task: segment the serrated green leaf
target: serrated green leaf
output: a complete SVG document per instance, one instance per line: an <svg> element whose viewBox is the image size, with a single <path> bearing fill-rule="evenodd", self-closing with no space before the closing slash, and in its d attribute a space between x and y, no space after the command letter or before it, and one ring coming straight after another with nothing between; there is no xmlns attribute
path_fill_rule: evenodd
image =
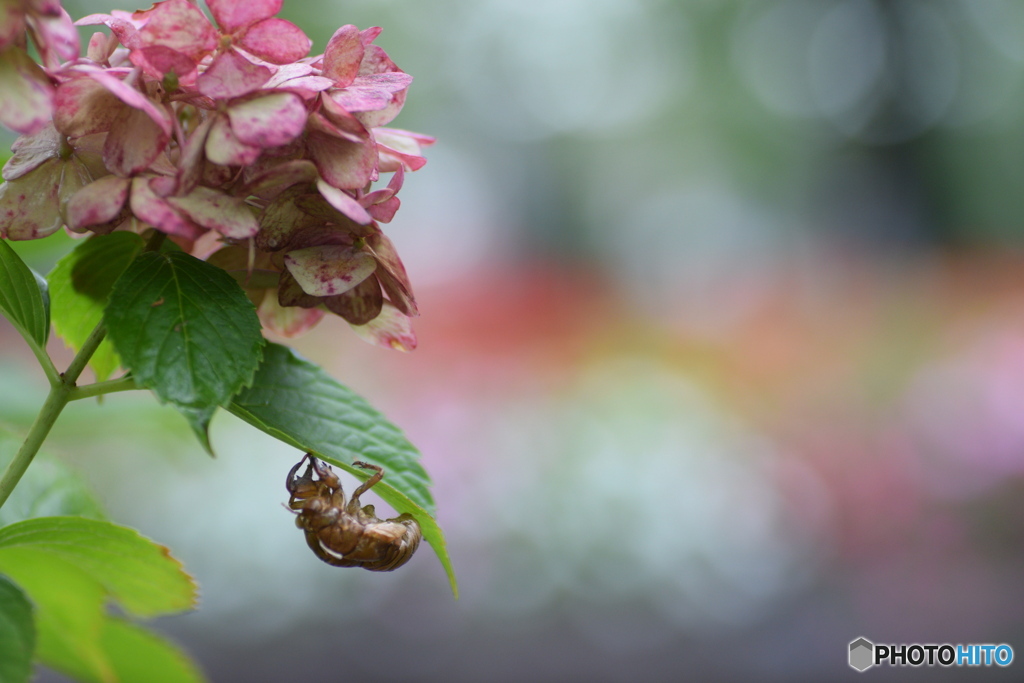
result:
<svg viewBox="0 0 1024 683"><path fill-rule="evenodd" d="M0 574L0 683L28 683L32 674L32 660L34 655L36 635L33 614L33 607L21 589L7 578Z"/></svg>
<svg viewBox="0 0 1024 683"><path fill-rule="evenodd" d="M54 327L67 344L77 352L95 327L100 323L114 283L143 248L145 242L138 234L127 232L116 232L106 235L96 235L82 242L71 252L60 259L48 277ZM120 361L109 338L101 344L89 362L100 382L106 379L120 366Z"/></svg>
<svg viewBox="0 0 1024 683"><path fill-rule="evenodd" d="M457 597L457 584L442 531L431 515L435 507L429 489L429 478L418 461L419 453L396 426L391 423L361 398L339 383L317 366L300 357L287 347L270 343L264 351L264 359L250 387L238 393L229 406L230 411L250 424L282 441L302 450L308 451L364 480L368 477L367 471L351 466L355 459L380 465L385 471L385 478L372 490L400 513L409 512L419 521L425 539L437 555L449 578L453 592Z"/></svg>
<svg viewBox="0 0 1024 683"><path fill-rule="evenodd" d="M195 584L165 547L150 541L131 529L100 521L74 517L45 517L18 522L0 529L0 570L10 574L11 557L16 556L18 567L30 563L40 567L54 561L66 562L97 583L130 614L145 617L188 610L195 606L196 596Z"/></svg>
<svg viewBox="0 0 1024 683"><path fill-rule="evenodd" d="M104 514L83 480L60 462L39 453L25 473L16 488L0 510L0 527L26 519L45 516L74 515L103 520ZM4 469L14 456L20 445L20 440L0 430L0 472Z"/></svg>
<svg viewBox="0 0 1024 683"><path fill-rule="evenodd" d="M212 457L215 455L209 437L209 426L216 409L212 408L193 409L178 406L178 410L186 420L203 449Z"/></svg>
<svg viewBox="0 0 1024 683"><path fill-rule="evenodd" d="M203 680L192 664L171 645L122 620L107 616L104 605L112 597L128 612L144 616L180 611L194 604L194 585L164 548L144 539L132 530L102 522L68 517L56 517L25 521L0 529L0 570L13 578L35 604L38 636L36 658L52 668L85 683L145 681L191 682ZM144 659L152 668L146 671Z"/></svg>
<svg viewBox="0 0 1024 683"><path fill-rule="evenodd" d="M434 502L429 490L429 477L419 461L419 453L399 429L359 396L335 380L320 367L302 358L289 348L269 342L264 350L264 358L250 387L239 392L232 401L229 410L262 430L305 450L314 450L350 466L355 459L370 462L384 467L389 485L402 492L417 505L433 514ZM354 470L365 478L366 472Z"/></svg>
<svg viewBox="0 0 1024 683"><path fill-rule="evenodd" d="M0 313L9 319L27 341L38 349L45 349L49 331L49 313L45 282L27 266L5 240L0 240Z"/></svg>
<svg viewBox="0 0 1024 683"><path fill-rule="evenodd" d="M139 384L150 389L163 401L188 410L193 415L225 405L236 392L251 381L260 360L264 341L254 307L236 281L222 270L181 252L160 253L144 252L131 264L114 286L104 317L109 336L125 365Z"/></svg>
<svg viewBox="0 0 1024 683"><path fill-rule="evenodd" d="M86 683L107 683L112 680L113 671L102 649L99 639L105 617L104 610L105 593L101 585L68 562L55 557L43 562L31 548L8 548L2 556L2 570L18 583L35 605L37 634L36 658L48 666Z"/></svg>
<svg viewBox="0 0 1024 683"><path fill-rule="evenodd" d="M202 683L205 679L193 661L174 644L148 630L121 619L110 618L105 621L101 636L101 645L119 681L123 683Z"/></svg>

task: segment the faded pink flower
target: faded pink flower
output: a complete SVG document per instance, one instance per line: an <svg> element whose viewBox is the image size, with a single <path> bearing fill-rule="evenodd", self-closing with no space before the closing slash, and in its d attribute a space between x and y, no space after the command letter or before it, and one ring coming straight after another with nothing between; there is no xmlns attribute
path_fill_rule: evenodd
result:
<svg viewBox="0 0 1024 683"><path fill-rule="evenodd" d="M0 187L0 237L15 240L37 239L55 233L66 221L66 209L70 198L93 179L94 173L103 171L95 151L88 148L88 141L84 140L80 150L74 147L50 125L36 134L19 138L12 148L14 154L3 168L4 183Z"/></svg>
<svg viewBox="0 0 1024 683"><path fill-rule="evenodd" d="M17 141L0 190L0 236L15 239L42 238L63 226L76 233L155 229L170 235L179 245L236 275L252 299L265 326L286 335L298 334L317 323L328 310L344 318L361 334L387 347L409 350L416 345L408 318L419 314L404 266L380 226L395 217L405 174L425 164L421 151L434 138L384 127L402 109L411 79L374 43L381 30L344 26L335 33L322 56L306 57L312 43L297 26L276 17L282 0L207 0L215 24L190 0L162 0L146 10L89 15L77 25L106 25L112 34L95 33L81 59L74 27L56 0L0 0L0 121L25 135ZM43 64L36 64L25 54L26 34L35 41ZM382 173L394 173L385 185L374 187Z"/></svg>

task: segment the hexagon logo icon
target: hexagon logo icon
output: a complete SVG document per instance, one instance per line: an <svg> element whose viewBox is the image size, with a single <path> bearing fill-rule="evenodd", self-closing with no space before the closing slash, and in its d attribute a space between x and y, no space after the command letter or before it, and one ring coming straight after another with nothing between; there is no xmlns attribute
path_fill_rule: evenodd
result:
<svg viewBox="0 0 1024 683"><path fill-rule="evenodd" d="M863 637L860 637L849 643L849 665L861 673L873 665L873 654L874 644Z"/></svg>

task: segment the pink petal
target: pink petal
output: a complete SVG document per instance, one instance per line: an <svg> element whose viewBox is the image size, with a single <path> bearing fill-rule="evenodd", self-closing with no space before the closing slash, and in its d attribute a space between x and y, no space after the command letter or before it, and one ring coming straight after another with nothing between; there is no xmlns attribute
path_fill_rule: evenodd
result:
<svg viewBox="0 0 1024 683"><path fill-rule="evenodd" d="M373 254L379 265L377 275L381 285L391 301L403 314L413 317L419 314L412 291L411 284L403 264L392 242L382 233L376 233L366 238L366 248Z"/></svg>
<svg viewBox="0 0 1024 683"><path fill-rule="evenodd" d="M143 47L137 26L131 21L125 18L106 14L92 14L75 21L75 26L98 25L106 25L121 44L130 49L134 49Z"/></svg>
<svg viewBox="0 0 1024 683"><path fill-rule="evenodd" d="M344 89L332 91L330 95L334 101L350 112L361 112L376 111L384 109L390 105L400 92L408 88L413 79L411 75L399 72L386 73L360 76Z"/></svg>
<svg viewBox="0 0 1024 683"><path fill-rule="evenodd" d="M403 145L415 145L415 149L431 146L436 143L436 138L431 136L402 129L387 127L389 128L379 128L374 131L375 135L384 136L388 137L383 141L389 145L402 150ZM399 142L399 140L405 140L406 142Z"/></svg>
<svg viewBox="0 0 1024 683"><path fill-rule="evenodd" d="M137 177L132 180L131 194L129 202L131 209L135 216L149 224L168 234L180 236L190 240L196 239L204 233L202 229L172 207L152 189L149 178Z"/></svg>
<svg viewBox="0 0 1024 683"><path fill-rule="evenodd" d="M58 15L47 17L34 17L32 21L39 36L39 44L43 62L49 69L54 69L60 66L61 61L69 61L78 58L80 53L79 35L68 13L61 8Z"/></svg>
<svg viewBox="0 0 1024 683"><path fill-rule="evenodd" d="M254 237L259 230L259 225L252 211L242 198L234 197L206 187L196 187L189 195L178 197L169 197L166 201L204 228L215 230L226 237L239 240Z"/></svg>
<svg viewBox="0 0 1024 683"><path fill-rule="evenodd" d="M339 189L360 189L372 181L376 173L377 151L372 143L357 144L331 136L313 133L309 135L308 142L309 153L324 180Z"/></svg>
<svg viewBox="0 0 1024 683"><path fill-rule="evenodd" d="M300 335L313 328L326 314L322 308L304 308L296 306L282 306L279 302L277 296L265 296L257 309L258 316L262 324L276 333L287 338L293 338Z"/></svg>
<svg viewBox="0 0 1024 683"><path fill-rule="evenodd" d="M10 181L18 178L35 169L47 161L58 157L61 144L60 137L53 126L46 126L33 135L24 135L17 138L11 148L14 153L4 166L2 174L3 179Z"/></svg>
<svg viewBox="0 0 1024 683"><path fill-rule="evenodd" d="M232 131L226 116L218 116L213 124L206 141L205 148L207 159L213 163L231 166L245 166L255 161L260 156L261 148L247 145L241 142Z"/></svg>
<svg viewBox="0 0 1024 683"><path fill-rule="evenodd" d="M369 209L374 207L374 205L383 204L394 198L396 194L400 191L404 181L404 171L400 166L393 175L386 188L372 192L363 196L359 200L360 204Z"/></svg>
<svg viewBox="0 0 1024 683"><path fill-rule="evenodd" d="M340 316L353 325L362 325L368 323L379 315L382 309L384 301L380 285L376 277L368 277L355 287L347 292L323 299L324 304L332 312Z"/></svg>
<svg viewBox="0 0 1024 683"><path fill-rule="evenodd" d="M320 297L333 296L352 289L372 274L377 269L377 263L369 253L346 246L338 245L310 247L289 252L284 258L285 266L303 290L310 295Z"/></svg>
<svg viewBox="0 0 1024 683"><path fill-rule="evenodd" d="M259 218L261 229L256 238L256 243L259 249L270 252L277 251L291 247L296 240L296 236L309 229L324 225L324 219L312 216L298 207L297 200L307 191L300 185L288 189L281 193L268 205Z"/></svg>
<svg viewBox="0 0 1024 683"><path fill-rule="evenodd" d="M155 45L133 50L130 55L130 61L141 68L149 77L159 81L169 74L175 74L182 85L189 85L195 82L197 70L195 62L183 53L162 45Z"/></svg>
<svg viewBox="0 0 1024 683"><path fill-rule="evenodd" d="M407 168L411 171L416 171L423 167L428 161L422 156L411 155L400 152L385 145L378 145L378 149L380 158L380 171L385 172L393 171L401 167Z"/></svg>
<svg viewBox="0 0 1024 683"><path fill-rule="evenodd" d="M286 92L278 92L254 98L229 106L228 114L233 132L242 143L263 148L275 147L286 144L299 136L305 127L307 116L307 111L303 100L295 94Z"/></svg>
<svg viewBox="0 0 1024 683"><path fill-rule="evenodd" d="M312 42L298 26L279 18L268 18L257 23L247 30L238 41L239 45L256 56L274 64L287 64L303 58L308 54Z"/></svg>
<svg viewBox="0 0 1024 683"><path fill-rule="evenodd" d="M390 302L385 302L381 314L367 324L358 326L353 325L352 329L362 338L369 343L385 348L408 352L414 351L418 343L415 333L412 328L411 320L400 312Z"/></svg>
<svg viewBox="0 0 1024 683"><path fill-rule="evenodd" d="M75 156L87 166L94 178L102 177L110 173L102 162L102 152L106 137L106 133L100 133L79 137L69 141L74 149Z"/></svg>
<svg viewBox="0 0 1024 683"><path fill-rule="evenodd" d="M126 177L142 171L150 166L167 145L169 137L146 112L128 107L122 107L107 136L103 150L103 160L108 169L117 174Z"/></svg>
<svg viewBox="0 0 1024 683"><path fill-rule="evenodd" d="M112 38L101 32L97 32L92 34L87 47L86 58L97 63L102 63L106 61L117 44L116 38Z"/></svg>
<svg viewBox="0 0 1024 683"><path fill-rule="evenodd" d="M400 190L404 183L404 168L397 168L392 178L386 188L396 195Z"/></svg>
<svg viewBox="0 0 1024 683"><path fill-rule="evenodd" d="M73 138L109 130L125 105L104 86L91 78L75 78L62 83L55 92L53 121L56 127L62 134Z"/></svg>
<svg viewBox="0 0 1024 683"><path fill-rule="evenodd" d="M232 33L242 27L273 16L280 11L283 0L207 0L207 5L218 24L225 33Z"/></svg>
<svg viewBox="0 0 1024 683"><path fill-rule="evenodd" d="M278 287L281 273L272 267L270 255L264 252L251 252L248 245L237 245L223 246L219 235L212 231L200 238L199 242L213 238L212 248L217 249L206 258L207 262L226 271L230 275L245 289L259 291Z"/></svg>
<svg viewBox="0 0 1024 683"><path fill-rule="evenodd" d="M402 71L388 56L384 49L374 45L367 44L363 59L360 65L359 75L377 74L394 71Z"/></svg>
<svg viewBox="0 0 1024 683"><path fill-rule="evenodd" d="M403 88L388 95L386 100L383 92L375 90L373 95L376 99L360 97L358 101L349 102L343 96L341 102L352 107L349 111L355 112L355 116L368 128L374 128L388 124L399 114L403 107L407 96L407 88ZM364 79L378 79L389 82L387 89L405 80L396 77L408 75L396 73L388 73L375 76L360 76L350 89L357 88ZM377 83L380 81L366 81L370 83ZM358 89L354 94L359 95ZM411 83L411 76L407 79Z"/></svg>
<svg viewBox="0 0 1024 683"><path fill-rule="evenodd" d="M295 93L306 99L312 99L318 94L332 87L333 83L328 79L314 75L310 75L288 80L282 83L278 89L286 89Z"/></svg>
<svg viewBox="0 0 1024 683"><path fill-rule="evenodd" d="M367 210L370 215L373 219L382 223L390 223L400 206L400 202L399 197L395 196L388 199L370 206Z"/></svg>
<svg viewBox="0 0 1024 683"><path fill-rule="evenodd" d="M87 167L76 157L72 156L65 160L58 195L58 200L63 222L67 224L67 206L70 199L80 190L93 181L93 177Z"/></svg>
<svg viewBox="0 0 1024 683"><path fill-rule="evenodd" d="M12 47L0 53L0 123L19 133L28 134L39 131L49 120L52 112L53 90L50 80L42 69L19 48Z"/></svg>
<svg viewBox="0 0 1024 683"><path fill-rule="evenodd" d="M315 165L307 160L277 161L268 168L261 169L256 175L248 176L251 167L246 168L246 180L245 193L258 196L267 199L273 198L289 187L299 183L310 183L316 180L318 175Z"/></svg>
<svg viewBox="0 0 1024 683"><path fill-rule="evenodd" d="M26 28L24 8L18 0L1 0L0 5L0 51L23 40Z"/></svg>
<svg viewBox="0 0 1024 683"><path fill-rule="evenodd" d="M59 14L61 10L60 0L22 0L21 4L24 5L30 14L36 14L42 16L55 16Z"/></svg>
<svg viewBox="0 0 1024 683"><path fill-rule="evenodd" d="M380 35L383 30L381 27L369 27L360 32L360 38L364 46L368 46Z"/></svg>
<svg viewBox="0 0 1024 683"><path fill-rule="evenodd" d="M389 105L381 110L360 112L355 113L354 116L368 128L376 128L391 123L400 112L403 107L407 94L406 90L396 94ZM387 170L394 170L394 168L390 168Z"/></svg>
<svg viewBox="0 0 1024 683"><path fill-rule="evenodd" d="M330 244L351 244L355 237L367 237L379 231L379 227L372 224L365 226L358 225L329 204L319 192L301 194L295 198L295 205L302 211L320 222L314 227L300 232L294 231L288 249L292 249Z"/></svg>
<svg viewBox="0 0 1024 683"><path fill-rule="evenodd" d="M310 121L310 129L345 139L360 144L366 141L369 136L368 130L357 118L335 102L331 97L325 95L320 98L321 106L321 112L314 114Z"/></svg>
<svg viewBox="0 0 1024 683"><path fill-rule="evenodd" d="M56 159L42 165L32 172L19 178L0 185L0 236L12 240L29 240L48 236L59 229L63 222L59 210L59 187L64 164Z"/></svg>
<svg viewBox="0 0 1024 683"><path fill-rule="evenodd" d="M123 102L134 108L144 111L154 122L158 124L165 134L170 135L171 131L171 123L165 111L159 107L145 95L109 72L96 68L81 68L77 70L100 83Z"/></svg>
<svg viewBox="0 0 1024 683"><path fill-rule="evenodd" d="M334 85L331 80L314 74L312 66L303 62L297 62L280 66L271 78L265 85L265 89L288 89L296 92L305 98L313 97L317 93L328 89Z"/></svg>
<svg viewBox="0 0 1024 683"><path fill-rule="evenodd" d="M218 43L218 33L199 9L186 0L163 0L147 12L148 20L138 34L145 45L161 45L175 50L193 58L198 57L216 48Z"/></svg>
<svg viewBox="0 0 1024 683"><path fill-rule="evenodd" d="M420 169L427 163L426 159L421 155L419 139L396 129L377 128L373 131L380 155L380 171L385 172L396 170L400 167L413 171ZM428 144L432 144L434 139L430 138Z"/></svg>
<svg viewBox="0 0 1024 683"><path fill-rule="evenodd" d="M358 30L354 25L345 25L337 30L327 44L323 58L323 75L334 81L337 87L344 87L352 83L358 73L365 49Z"/></svg>
<svg viewBox="0 0 1024 683"><path fill-rule="evenodd" d="M321 178L317 182L317 187L323 197L336 209L349 218L361 225L367 225L373 221L366 210L355 198L343 191L335 188Z"/></svg>
<svg viewBox="0 0 1024 683"><path fill-rule="evenodd" d="M319 114L314 114L309 117L309 130L307 140L307 148L309 155L317 166L322 178L338 189L361 189L376 178L377 153L376 146L370 141L364 140L357 142L337 137L335 133L337 129L324 120Z"/></svg>
<svg viewBox="0 0 1024 683"><path fill-rule="evenodd" d="M216 57L210 66L197 80L197 88L199 92L213 99L225 99L239 97L257 90L267 82L273 73L269 68L255 64L234 50L227 50Z"/></svg>
<svg viewBox="0 0 1024 683"><path fill-rule="evenodd" d="M77 232L93 226L106 224L115 220L121 213L127 200L130 179L109 175L85 186L71 197L66 208L66 216L69 229Z"/></svg>
<svg viewBox="0 0 1024 683"><path fill-rule="evenodd" d="M314 308L320 306L321 300L304 292L289 272L285 270L280 275L278 291L278 301L281 306L288 307Z"/></svg>
<svg viewBox="0 0 1024 683"><path fill-rule="evenodd" d="M180 155L177 177L179 189L182 193L188 193L200 182L205 166L205 148L208 135L216 117L210 116L204 120L187 136L185 146Z"/></svg>

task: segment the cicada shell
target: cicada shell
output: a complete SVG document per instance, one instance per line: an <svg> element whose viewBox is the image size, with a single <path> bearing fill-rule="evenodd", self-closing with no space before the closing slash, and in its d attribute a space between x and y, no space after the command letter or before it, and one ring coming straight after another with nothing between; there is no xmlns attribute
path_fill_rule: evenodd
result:
<svg viewBox="0 0 1024 683"><path fill-rule="evenodd" d="M420 528L414 517L407 513L391 519L382 520L376 516L373 505L360 506L360 497L383 478L385 472L379 466L357 461L353 465L374 471L373 475L353 492L351 499L347 501L339 479L330 466L316 459L310 452L305 457L290 470L286 483L290 496L288 507L296 513L296 525L304 531L307 543L320 560L335 566L360 567L373 571L391 571L405 564L416 551L422 536ZM300 477L296 475L305 462L306 470Z"/></svg>

